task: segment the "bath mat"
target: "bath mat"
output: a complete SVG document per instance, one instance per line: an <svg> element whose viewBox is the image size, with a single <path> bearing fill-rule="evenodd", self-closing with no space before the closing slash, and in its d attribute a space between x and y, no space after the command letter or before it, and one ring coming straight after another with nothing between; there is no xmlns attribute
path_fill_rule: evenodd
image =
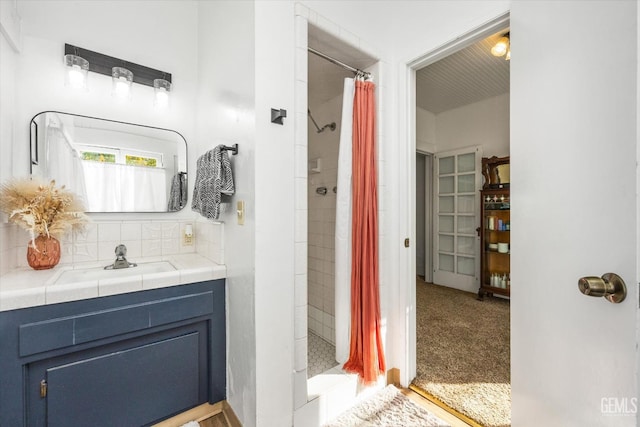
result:
<svg viewBox="0 0 640 427"><path fill-rule="evenodd" d="M396 387L390 385L369 398L361 402L329 423L324 427L401 427L442 427L451 425L419 406L401 393Z"/></svg>

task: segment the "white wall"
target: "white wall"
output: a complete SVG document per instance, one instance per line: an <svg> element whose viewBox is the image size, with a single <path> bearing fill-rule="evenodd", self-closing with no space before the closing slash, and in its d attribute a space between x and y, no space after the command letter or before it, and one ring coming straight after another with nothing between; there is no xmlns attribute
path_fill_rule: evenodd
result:
<svg viewBox="0 0 640 427"><path fill-rule="evenodd" d="M507 93L465 106L443 112L436 115L436 138L437 150L442 151L478 145L483 147L483 157L502 156L509 156L509 94Z"/></svg>
<svg viewBox="0 0 640 427"><path fill-rule="evenodd" d="M416 149L427 151L432 148L439 152L478 145L483 147L483 157L489 157L496 156L500 157L509 155L509 93L436 114L417 107L416 122Z"/></svg>
<svg viewBox="0 0 640 427"><path fill-rule="evenodd" d="M256 255L255 251L256 213L255 157L254 8L253 2L221 1L209 2L199 2L198 15L198 86L196 135L190 149L194 156L198 156L219 144L239 143L239 154L231 157L236 192L231 203L223 207L221 218L225 223L224 253L227 270L227 399L244 426L256 426L256 407L259 397L256 390L255 265ZM245 225L237 225L235 205L237 201L245 201ZM229 43L229 35L233 34L233 43Z"/></svg>
<svg viewBox="0 0 640 427"><path fill-rule="evenodd" d="M256 99L255 187L256 233L255 294L256 308L255 323L256 345L256 417L258 426L284 426L293 424L294 317L294 258L306 254L306 250L298 252L294 236L295 209L302 201L297 199L296 185L298 181L294 177L294 122L300 118L293 114L297 103L304 101L306 112L306 96L295 96L295 56L294 3L290 1L255 1L255 77ZM271 108L284 109L290 112L282 125L270 123ZM295 350L306 354L306 347Z"/></svg>
<svg viewBox="0 0 640 427"><path fill-rule="evenodd" d="M436 134L436 115L429 111L419 107L416 107L416 149L428 153L435 153L437 149L436 147L437 143Z"/></svg>
<svg viewBox="0 0 640 427"><path fill-rule="evenodd" d="M0 2L0 59L0 109L0 161L0 182L4 182L13 175L13 164L12 157L15 135L15 130L18 125L16 114L17 100L16 86L18 53L18 43L21 39L19 20L16 9L8 2ZM12 224L7 224L5 214L0 214L0 276L16 266L17 262L14 246L16 227Z"/></svg>

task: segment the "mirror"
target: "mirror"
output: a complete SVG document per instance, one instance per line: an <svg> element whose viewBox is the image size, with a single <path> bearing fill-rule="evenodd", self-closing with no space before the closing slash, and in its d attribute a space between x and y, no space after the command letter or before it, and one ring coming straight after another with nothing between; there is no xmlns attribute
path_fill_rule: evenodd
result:
<svg viewBox="0 0 640 427"><path fill-rule="evenodd" d="M483 189L509 188L510 184L510 156L502 157L498 157L494 156L490 158L482 157L482 172L484 180Z"/></svg>
<svg viewBox="0 0 640 427"><path fill-rule="evenodd" d="M177 131L59 112L47 111L38 114L31 120L30 129L31 173L49 179L54 179L58 185L64 185L83 199L87 212L168 212L181 210L187 203L187 142Z"/></svg>

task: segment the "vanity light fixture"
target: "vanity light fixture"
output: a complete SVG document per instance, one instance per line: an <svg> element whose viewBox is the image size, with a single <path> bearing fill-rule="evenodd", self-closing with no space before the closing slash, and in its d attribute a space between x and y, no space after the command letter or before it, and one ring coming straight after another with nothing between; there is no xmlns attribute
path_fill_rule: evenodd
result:
<svg viewBox="0 0 640 427"><path fill-rule="evenodd" d="M165 82L159 85L164 88L167 102L172 82L172 77L170 73L144 66L68 44L65 44L65 64L67 64L67 56L71 55L81 58L87 63L86 68L88 71L109 76L113 78L113 94L117 96L124 95L125 98L130 97L132 83L136 83L154 88L156 92L155 80L161 80ZM79 62L78 65L82 71L83 65ZM125 89L127 86L129 90Z"/></svg>
<svg viewBox="0 0 640 427"><path fill-rule="evenodd" d="M506 55L505 59L510 61L510 33L508 32L504 35L503 35L491 49L492 56L500 57Z"/></svg>
<svg viewBox="0 0 640 427"><path fill-rule="evenodd" d="M168 106L169 102L169 93L171 90L171 82L164 79L154 79L153 83L154 89L154 105L158 108L164 108Z"/></svg>
<svg viewBox="0 0 640 427"><path fill-rule="evenodd" d="M89 62L85 59L75 54L66 54L64 57L64 62L66 67L65 84L75 89L87 90L87 78L89 67Z"/></svg>

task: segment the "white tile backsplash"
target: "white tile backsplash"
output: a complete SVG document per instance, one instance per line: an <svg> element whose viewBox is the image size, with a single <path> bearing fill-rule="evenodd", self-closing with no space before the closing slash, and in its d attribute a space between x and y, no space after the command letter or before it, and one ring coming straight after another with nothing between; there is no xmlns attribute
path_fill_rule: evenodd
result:
<svg viewBox="0 0 640 427"><path fill-rule="evenodd" d="M142 240L157 240L162 238L162 227L161 223L148 222L150 223L142 223Z"/></svg>
<svg viewBox="0 0 640 427"><path fill-rule="evenodd" d="M75 263L94 262L109 263L115 261L115 247L122 242L127 248L127 258L131 263L142 257L156 257L179 254L198 253L219 264L224 264L224 223L195 219L172 221L141 221L143 220L93 222L87 225L84 232L69 234L60 239L62 251L60 265L70 265ZM28 233L11 223L0 223L0 277L19 267L27 267L26 250L30 237ZM184 245L183 238L186 224L191 224L193 228L192 245Z"/></svg>
<svg viewBox="0 0 640 427"><path fill-rule="evenodd" d="M195 246L198 253L219 264L224 264L224 258L225 254L224 245L224 223L202 220L200 220L194 224L194 230Z"/></svg>
<svg viewBox="0 0 640 427"><path fill-rule="evenodd" d="M131 261L135 263L135 259L142 257L142 242L139 238L135 240L129 240L129 236L127 236L126 239L124 237L120 242L125 245L127 249L127 253L126 258ZM115 256L115 251L112 255Z"/></svg>
<svg viewBox="0 0 640 427"><path fill-rule="evenodd" d="M142 251L142 256L145 257L162 256L162 239L151 239L149 240L143 240Z"/></svg>
<svg viewBox="0 0 640 427"><path fill-rule="evenodd" d="M98 261L113 261L116 257L115 253L115 249L121 242L119 239L117 240L101 240L97 242L98 254ZM130 256L127 252L126 258L129 260Z"/></svg>
<svg viewBox="0 0 640 427"><path fill-rule="evenodd" d="M83 262L98 261L98 244L97 240L92 242L76 242L73 246L73 251L72 262Z"/></svg>
<svg viewBox="0 0 640 427"><path fill-rule="evenodd" d="M142 222L123 222L121 226L121 234L122 240L131 241L140 241L142 238Z"/></svg>
<svg viewBox="0 0 640 427"><path fill-rule="evenodd" d="M107 222L103 223L98 223L98 241L119 241L121 238L121 222L114 222L110 223Z"/></svg>

